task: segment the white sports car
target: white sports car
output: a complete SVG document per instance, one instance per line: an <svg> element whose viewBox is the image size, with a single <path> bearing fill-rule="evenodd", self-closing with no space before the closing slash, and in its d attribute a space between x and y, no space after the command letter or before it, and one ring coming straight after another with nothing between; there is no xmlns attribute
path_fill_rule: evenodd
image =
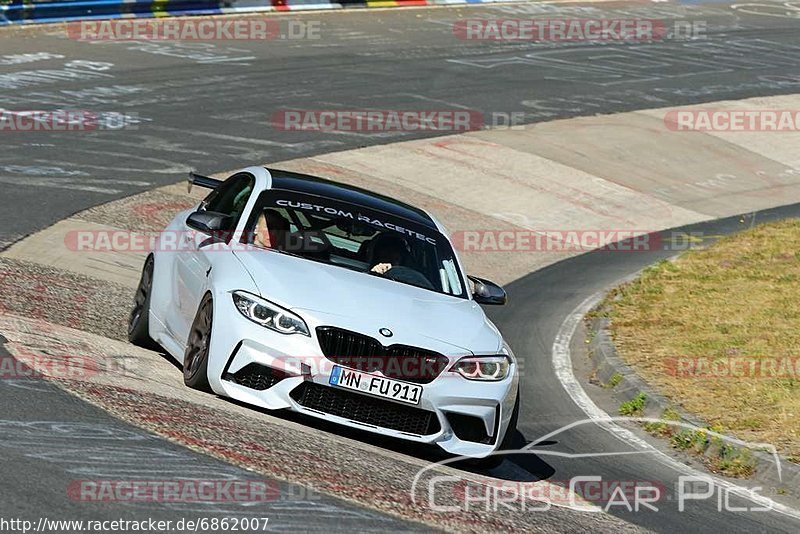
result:
<svg viewBox="0 0 800 534"><path fill-rule="evenodd" d="M449 453L481 459L507 444L515 429L519 407L517 361L495 326L487 318L478 304L504 304L507 297L502 288L486 280L467 276L441 224L425 211L373 192L309 176L251 166L222 181L190 173L190 184L214 189L196 208L178 214L159 238L153 253L146 259L129 324L129 339L143 347L157 343L183 365L185 385L267 409L287 409L347 426L415 442L436 444Z"/></svg>

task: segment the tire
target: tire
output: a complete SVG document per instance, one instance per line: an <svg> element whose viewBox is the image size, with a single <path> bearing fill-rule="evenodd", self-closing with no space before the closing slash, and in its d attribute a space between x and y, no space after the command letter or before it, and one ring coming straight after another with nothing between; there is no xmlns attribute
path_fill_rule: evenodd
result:
<svg viewBox="0 0 800 534"><path fill-rule="evenodd" d="M496 452L507 450L512 450L515 441L520 408L520 393L518 391L510 420L506 432L502 441ZM481 469L492 469L499 466L505 459L507 455L494 455L487 457L474 460L471 464Z"/></svg>
<svg viewBox="0 0 800 534"><path fill-rule="evenodd" d="M502 442L499 449L502 450L509 450L513 448L516 435L520 409L520 394L518 390L511 418Z"/></svg>
<svg viewBox="0 0 800 534"><path fill-rule="evenodd" d="M149 334L149 316L151 297L154 268L154 257L150 254L145 262L137 289L134 298L134 305L129 317L128 326L128 339L133 344L145 348L153 350L159 350L158 346L151 338Z"/></svg>
<svg viewBox="0 0 800 534"><path fill-rule="evenodd" d="M209 352L213 322L213 301L210 295L206 295L201 302L191 328L184 357L183 367L184 381L185 385L193 389L211 393L212 391L208 379L207 373Z"/></svg>

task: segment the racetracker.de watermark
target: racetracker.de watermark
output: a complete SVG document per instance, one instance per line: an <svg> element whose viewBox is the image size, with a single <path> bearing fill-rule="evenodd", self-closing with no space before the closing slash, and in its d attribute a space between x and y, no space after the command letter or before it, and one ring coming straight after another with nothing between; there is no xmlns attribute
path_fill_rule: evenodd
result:
<svg viewBox="0 0 800 534"><path fill-rule="evenodd" d="M462 19L453 24L453 34L460 40L495 41L584 42L646 42L670 39L697 39L705 36L706 23L701 21L669 21L649 19L543 19Z"/></svg>
<svg viewBox="0 0 800 534"><path fill-rule="evenodd" d="M663 367L665 374L679 378L704 378L741 380L746 379L800 379L800 357L760 357L732 356L730 357L682 357L668 358L664 360Z"/></svg>
<svg viewBox="0 0 800 534"><path fill-rule="evenodd" d="M464 132L484 129L485 122L483 113L475 110L279 110L272 114L271 123L274 128L281 131L361 132L408 132L429 131Z"/></svg>
<svg viewBox="0 0 800 534"><path fill-rule="evenodd" d="M705 241L703 233L665 232L658 233L645 230L620 229L588 230L457 230L450 237L455 249L464 252L486 252L497 253L520 252L580 252L600 249L624 252L642 252L660 250L679 251L702 247ZM159 252L178 253L195 251L199 244L205 252L226 251L264 251L268 249L253 244L259 235L257 231L239 236L239 241L232 239L238 236L229 230L203 234L193 230L185 231L135 232L127 230L70 230L64 236L64 246L68 251L85 253L134 252L140 253ZM280 249L290 252L318 252L324 249L324 245L298 234L289 234L282 240Z"/></svg>
<svg viewBox="0 0 800 534"><path fill-rule="evenodd" d="M671 131L730 132L795 132L800 131L800 110L719 110L697 109L677 109L667 112L664 118L665 126Z"/></svg>
<svg viewBox="0 0 800 534"><path fill-rule="evenodd" d="M375 354L371 355L357 356L335 355L325 356L285 356L273 358L268 365L273 374L281 377L298 376L310 377L320 375L327 376L337 373L336 368L343 366L359 371L358 373L349 372L339 377L340 384L347 384L363 391L387 393L391 385L386 382L370 380L371 377L362 376L361 373L380 373L384 377L392 379L418 381L427 383L435 379L450 379L465 380L458 372L444 372L450 365L449 359L442 360L432 356L417 358L400 355ZM231 373L235 377L238 371ZM522 374L518 367L518 374Z"/></svg>
<svg viewBox="0 0 800 534"><path fill-rule="evenodd" d="M72 480L67 487L67 494L71 500L82 502L126 502L149 503L217 503L232 502L241 503L274 502L282 499L281 487L275 481L217 479L197 480L173 479L175 480Z"/></svg>
<svg viewBox="0 0 800 534"><path fill-rule="evenodd" d="M56 346L40 349L18 346L14 356L8 355L0 356L0 380L43 379L86 381L102 374L110 376L136 376L138 362L134 357L121 354L105 354L101 356L87 347L74 347L83 349L86 355L79 354L79 350L70 350L65 347Z"/></svg>
<svg viewBox="0 0 800 534"><path fill-rule="evenodd" d="M451 236L455 249L465 252L577 252L598 249L633 252L661 250L663 246L661 235L645 230L621 229L607 230L463 230L454 232Z"/></svg>
<svg viewBox="0 0 800 534"><path fill-rule="evenodd" d="M281 20L274 18L254 19L128 19L97 21L79 21L66 23L66 35L71 39L83 41L258 41L281 40L317 40L321 38L321 21L301 20Z"/></svg>
<svg viewBox="0 0 800 534"><path fill-rule="evenodd" d="M124 129L133 130L138 129L139 116L135 113L102 112L83 110L14 110L0 109L0 132L81 132L101 130L119 130Z"/></svg>
<svg viewBox="0 0 800 534"><path fill-rule="evenodd" d="M55 355L39 353L24 349L23 360L9 356L0 356L0 380L7 379L30 379L51 378L67 380L86 380L100 373L100 367L96 361L87 357L68 355Z"/></svg>
<svg viewBox="0 0 800 534"><path fill-rule="evenodd" d="M204 252L239 251L264 251L268 249L251 244L259 235L258 230L241 237L250 237L237 241L233 240L234 232L228 231L217 231L207 234L192 230L169 230L154 232L135 232L127 230L70 230L64 234L64 245L70 252L104 253L112 252L135 253L163 252L176 253L196 251L198 246L202 247ZM288 234L282 242L281 250L292 252L318 252L325 246L310 239L303 239L301 234Z"/></svg>

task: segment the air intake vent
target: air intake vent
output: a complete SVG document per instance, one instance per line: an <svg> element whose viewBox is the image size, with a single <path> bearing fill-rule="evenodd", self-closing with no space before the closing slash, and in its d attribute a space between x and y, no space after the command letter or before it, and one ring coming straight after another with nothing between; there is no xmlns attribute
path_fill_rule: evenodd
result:
<svg viewBox="0 0 800 534"><path fill-rule="evenodd" d="M261 391L271 388L289 375L279 370L255 363L250 363L235 373L226 373L223 380L230 381L248 388Z"/></svg>
<svg viewBox="0 0 800 534"><path fill-rule="evenodd" d="M440 431L439 420L434 412L406 406L368 396L310 382L303 382L290 393L291 397L302 406L333 415L374 426L417 435L431 435Z"/></svg>

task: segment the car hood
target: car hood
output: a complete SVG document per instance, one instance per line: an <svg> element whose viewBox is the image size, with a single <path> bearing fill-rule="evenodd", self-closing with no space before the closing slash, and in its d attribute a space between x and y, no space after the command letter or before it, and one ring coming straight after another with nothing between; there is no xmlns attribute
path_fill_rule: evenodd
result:
<svg viewBox="0 0 800 534"><path fill-rule="evenodd" d="M491 353L498 351L502 343L500 334L474 301L440 294L379 277L335 266L267 250L249 250L234 252L253 279L263 298L296 312L309 322L311 328L322 325L335 326L369 335L381 341L384 345L401 344L431 349L444 354ZM379 336L380 328L388 328L394 333L390 338Z"/></svg>

